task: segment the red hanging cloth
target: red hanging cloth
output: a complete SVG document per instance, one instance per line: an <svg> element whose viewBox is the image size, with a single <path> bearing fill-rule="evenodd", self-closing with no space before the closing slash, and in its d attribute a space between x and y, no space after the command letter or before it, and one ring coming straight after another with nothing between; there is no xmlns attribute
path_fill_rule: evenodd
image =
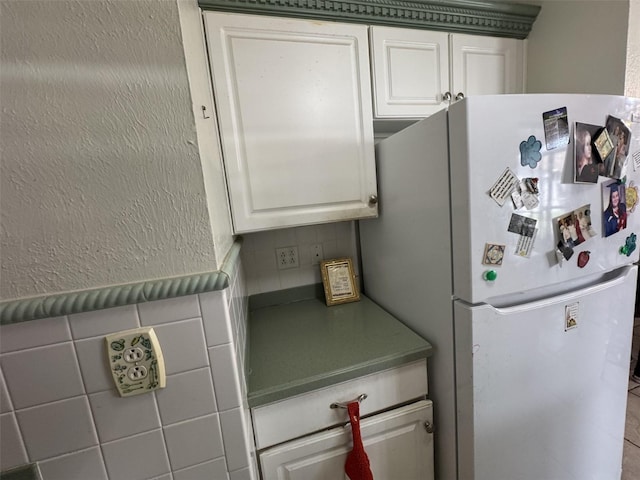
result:
<svg viewBox="0 0 640 480"><path fill-rule="evenodd" d="M345 464L345 471L350 480L373 480L373 476L370 467L369 460L363 446L360 429L359 408L359 401L354 401L347 405L352 430L353 442L353 449L348 455Z"/></svg>

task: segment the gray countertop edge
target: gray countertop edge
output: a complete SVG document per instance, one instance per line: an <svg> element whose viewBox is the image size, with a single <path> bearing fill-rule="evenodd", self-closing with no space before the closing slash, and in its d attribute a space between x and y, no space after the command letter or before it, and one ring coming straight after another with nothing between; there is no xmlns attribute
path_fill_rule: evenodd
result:
<svg viewBox="0 0 640 480"><path fill-rule="evenodd" d="M229 285L229 276L238 261L242 241L239 236L234 242L224 260L220 270L183 276L151 280L135 283L116 285L100 288L0 302L0 325L11 324L26 321L66 315L177 297L226 289Z"/></svg>
<svg viewBox="0 0 640 480"><path fill-rule="evenodd" d="M346 381L399 366L429 357L433 351L431 345L426 347L402 352L396 355L391 355L368 362L351 366L352 367L332 371L287 384L287 386L277 385L273 387L253 392L248 392L247 397L249 407L254 408L319 389L337 384Z"/></svg>

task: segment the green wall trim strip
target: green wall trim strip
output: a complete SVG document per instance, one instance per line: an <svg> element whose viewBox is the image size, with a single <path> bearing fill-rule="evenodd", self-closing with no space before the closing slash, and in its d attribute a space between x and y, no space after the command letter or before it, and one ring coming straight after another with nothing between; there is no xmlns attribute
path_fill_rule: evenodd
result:
<svg viewBox="0 0 640 480"><path fill-rule="evenodd" d="M222 290L228 287L231 274L239 258L241 239L237 239L231 247L219 271L209 272L185 276L154 280L138 283L112 286L96 289L10 301L0 303L0 325L91 311L109 308L213 291Z"/></svg>
<svg viewBox="0 0 640 480"><path fill-rule="evenodd" d="M295 17L322 20L380 25L475 34L523 39L527 37L538 14L541 7L536 5L466 0L415 0L411 1L391 0L197 0L201 9L241 13Z"/></svg>

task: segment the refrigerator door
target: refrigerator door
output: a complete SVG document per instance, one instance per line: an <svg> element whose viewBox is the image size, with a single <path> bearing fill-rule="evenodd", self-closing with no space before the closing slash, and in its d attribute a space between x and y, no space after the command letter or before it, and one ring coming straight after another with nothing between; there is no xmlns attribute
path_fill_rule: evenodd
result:
<svg viewBox="0 0 640 480"><path fill-rule="evenodd" d="M456 376L459 420L458 425L460 479L523 480L557 479L568 480L593 480L619 479L621 474L631 342L632 335L637 267L626 266L607 276L607 281L572 293L519 306L500 309L487 305L470 306L460 301L455 301ZM567 328L568 317L574 319Z"/></svg>
<svg viewBox="0 0 640 480"><path fill-rule="evenodd" d="M640 118L640 100L621 97L597 95L503 95L470 97L451 106L448 113L449 127L454 295L470 303L488 302L507 294L521 295L520 302L525 301L529 292L543 286L573 281L582 277L602 273L638 260L638 249L629 256L618 253L629 235L640 232L640 213L629 213L627 228L605 238L603 234L603 189L603 183L612 180L601 176L596 184L574 184L573 122L604 126L608 115L627 120ZM585 206L590 204L591 224L597 235L587 239L576 247L571 259L558 263L555 252L559 239L558 218ZM501 207L489 194L490 189L508 167L519 179L538 178L539 205L529 210L523 206L516 210L510 198ZM551 150L546 150L543 113L560 107L567 107L571 143ZM537 231L530 256L525 258L515 253L521 235L508 231L513 213L535 220ZM541 159L534 168L521 165L520 145L532 136L541 143ZM631 143L627 163L627 186L640 183L632 165L634 153L640 155L640 123L633 123ZM504 245L505 251L501 266L483 264L486 244ZM584 268L578 267L579 252L590 251L590 259ZM498 274L494 281L485 280L482 275L491 269Z"/></svg>

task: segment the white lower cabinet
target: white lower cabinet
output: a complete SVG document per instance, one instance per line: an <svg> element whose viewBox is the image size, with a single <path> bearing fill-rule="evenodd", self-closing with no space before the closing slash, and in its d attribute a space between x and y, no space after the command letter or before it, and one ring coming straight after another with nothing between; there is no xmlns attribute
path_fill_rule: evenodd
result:
<svg viewBox="0 0 640 480"><path fill-rule="evenodd" d="M422 359L264 405L252 408L252 415L256 446L263 480L324 480L347 479L344 470L345 461L352 448L352 434L346 408L334 408L336 404L344 406L350 401L360 397L361 432L365 450L369 458L373 475L376 480L428 480L434 478L433 449L433 403L426 399L428 392L426 359Z"/></svg>
<svg viewBox="0 0 640 480"><path fill-rule="evenodd" d="M361 429L364 446L370 461L373 477L377 480L430 480L434 478L433 461L432 403L426 399L370 417L361 421ZM265 450L259 457L263 480L300 480L345 479L344 466L347 456L351 449L351 428L348 424L319 433L311 435Z"/></svg>

